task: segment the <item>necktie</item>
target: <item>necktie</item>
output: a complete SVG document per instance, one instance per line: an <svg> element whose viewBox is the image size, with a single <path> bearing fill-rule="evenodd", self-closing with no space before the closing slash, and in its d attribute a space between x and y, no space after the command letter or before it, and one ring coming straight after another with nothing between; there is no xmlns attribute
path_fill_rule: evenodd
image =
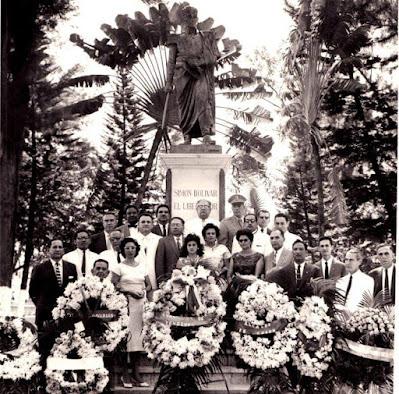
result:
<svg viewBox="0 0 399 394"><path fill-rule="evenodd" d="M277 258L276 260L277 255L277 251L274 250L273 253L273 262L275 266L277 263Z"/></svg>
<svg viewBox="0 0 399 394"><path fill-rule="evenodd" d="M177 237L176 240L177 247L180 252L181 245L180 241L180 237Z"/></svg>
<svg viewBox="0 0 399 394"><path fill-rule="evenodd" d="M296 274L296 280L298 283L301 279L301 266L302 265L298 264Z"/></svg>
<svg viewBox="0 0 399 394"><path fill-rule="evenodd" d="M385 269L385 276L384 285L384 289L386 293L386 295L390 295L389 288L389 282L388 269Z"/></svg>
<svg viewBox="0 0 399 394"><path fill-rule="evenodd" d="M165 236L166 236L166 226L164 225L162 225L162 235Z"/></svg>
<svg viewBox="0 0 399 394"><path fill-rule="evenodd" d="M346 291L345 296L345 304L347 299L347 298L351 288L352 284L352 275L350 275L350 277Z"/></svg>
<svg viewBox="0 0 399 394"><path fill-rule="evenodd" d="M121 262L120 253L121 252L117 252L117 262L120 263Z"/></svg>
<svg viewBox="0 0 399 394"><path fill-rule="evenodd" d="M60 268L60 263L58 262L56 262L55 266L55 270L57 281L59 286L61 287L62 283L61 273Z"/></svg>
<svg viewBox="0 0 399 394"><path fill-rule="evenodd" d="M262 228L261 227L261 232L264 233L264 229Z"/></svg>
<svg viewBox="0 0 399 394"><path fill-rule="evenodd" d="M325 260L325 279L329 279L328 264L327 260L326 262Z"/></svg>
<svg viewBox="0 0 399 394"><path fill-rule="evenodd" d="M83 255L82 260L81 271L83 276L85 276L86 272L86 256L85 254L86 250L83 250Z"/></svg>

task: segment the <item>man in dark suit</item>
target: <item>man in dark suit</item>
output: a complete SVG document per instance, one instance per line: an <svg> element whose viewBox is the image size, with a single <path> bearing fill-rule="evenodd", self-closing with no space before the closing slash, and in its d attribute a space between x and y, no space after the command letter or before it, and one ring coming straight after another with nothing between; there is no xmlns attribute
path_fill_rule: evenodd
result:
<svg viewBox="0 0 399 394"><path fill-rule="evenodd" d="M156 210L157 224L153 226L152 230L152 234L153 233L162 237L169 235L169 229L170 211L169 206L165 204L160 204L157 208Z"/></svg>
<svg viewBox="0 0 399 394"><path fill-rule="evenodd" d="M120 230L124 237L134 237L137 232L137 225L138 223L139 209L134 205L131 204L126 206L124 212L126 220L126 222L122 225L116 228L116 230Z"/></svg>
<svg viewBox="0 0 399 394"><path fill-rule="evenodd" d="M292 251L288 249L283 246L284 242L284 232L280 229L273 229L270 235L270 240L273 250L273 251L265 257L265 276L269 273L274 269L275 270L287 264L292 262L293 256Z"/></svg>
<svg viewBox="0 0 399 394"><path fill-rule="evenodd" d="M376 268L369 272L369 274L374 280L374 295L378 294L382 290L384 290L384 294L390 297L391 304L395 304L395 288L396 282L395 278L396 272L396 265L394 264L395 256L392 249L390 245L386 244L382 244L377 247L377 257L381 267Z"/></svg>
<svg viewBox="0 0 399 394"><path fill-rule="evenodd" d="M184 221L181 217L173 217L170 222L170 235L160 239L157 250L155 260L155 269L158 286L163 281L169 279L173 270L176 266L177 261L180 255L180 250L183 245Z"/></svg>
<svg viewBox="0 0 399 394"><path fill-rule="evenodd" d="M44 261L35 267L32 273L29 289L30 296L36 307L36 322L39 332L39 348L43 357L47 356L51 348L53 339L41 334L45 326L45 322L52 320L52 310L56 305L56 301L63 293L68 283L76 281L77 277L76 265L62 260L64 254L63 241L56 239L50 242L49 255L49 259Z"/></svg>
<svg viewBox="0 0 399 394"><path fill-rule="evenodd" d="M103 250L112 250L112 244L110 238L110 233L115 229L116 225L116 217L114 213L109 212L104 214L102 221L104 229L102 232L95 234L91 236L90 250L95 253L100 254Z"/></svg>
<svg viewBox="0 0 399 394"><path fill-rule="evenodd" d="M324 236L319 239L319 250L321 254L322 258L317 264L318 269L319 268L321 275L320 277L326 279L338 279L346 275L345 265L333 256L332 257L333 241L330 237Z"/></svg>
<svg viewBox="0 0 399 394"><path fill-rule="evenodd" d="M307 246L303 241L299 240L294 242L292 251L293 255L293 261L272 272L265 277L267 281L276 283L284 289L290 299L295 301L299 306L303 297L307 297L313 295L313 291L310 283L312 278L313 279L320 277L320 271L318 267L312 264L306 263L305 261L307 253Z"/></svg>

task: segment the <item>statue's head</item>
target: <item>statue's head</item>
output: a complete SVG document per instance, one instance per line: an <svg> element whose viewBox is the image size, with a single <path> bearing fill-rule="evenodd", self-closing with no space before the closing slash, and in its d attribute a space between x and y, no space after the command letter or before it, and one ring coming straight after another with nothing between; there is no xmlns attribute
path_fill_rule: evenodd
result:
<svg viewBox="0 0 399 394"><path fill-rule="evenodd" d="M184 26L195 28L197 26L198 20L198 13L197 9L187 4L182 7L181 8L179 14L180 23L183 27Z"/></svg>

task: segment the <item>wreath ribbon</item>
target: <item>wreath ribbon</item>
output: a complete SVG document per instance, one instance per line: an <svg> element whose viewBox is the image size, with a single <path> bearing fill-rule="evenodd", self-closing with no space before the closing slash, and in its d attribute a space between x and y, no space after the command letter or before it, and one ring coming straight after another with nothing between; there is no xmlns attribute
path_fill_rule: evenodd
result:
<svg viewBox="0 0 399 394"><path fill-rule="evenodd" d="M102 357L89 357L78 359L72 359L57 357L47 357L47 368L53 370L89 370L101 368L104 368L104 363Z"/></svg>
<svg viewBox="0 0 399 394"><path fill-rule="evenodd" d="M268 323L261 327L254 327L246 325L243 321L236 321L235 326L236 330L241 333L245 334L254 335L262 335L274 333L278 331L282 331L288 324L288 319L281 319Z"/></svg>
<svg viewBox="0 0 399 394"><path fill-rule="evenodd" d="M160 322L175 326L187 327L194 326L200 326L209 325L213 322L214 316L210 315L202 317L193 317L179 316L175 316L168 314L163 314L156 317L156 320Z"/></svg>
<svg viewBox="0 0 399 394"><path fill-rule="evenodd" d="M336 346L344 351L359 357L366 358L378 361L393 363L394 357L394 350L392 349L383 348L365 345L348 339L338 339Z"/></svg>

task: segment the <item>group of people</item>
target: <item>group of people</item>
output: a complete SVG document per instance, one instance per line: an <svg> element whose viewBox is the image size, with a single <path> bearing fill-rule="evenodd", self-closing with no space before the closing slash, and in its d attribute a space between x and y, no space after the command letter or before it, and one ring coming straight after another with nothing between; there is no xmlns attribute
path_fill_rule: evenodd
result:
<svg viewBox="0 0 399 394"><path fill-rule="evenodd" d="M318 278L334 281L336 288L343 298L343 307L352 312L358 308L364 293L375 294L382 290L391 303L395 303L395 257L391 245L385 244L377 246L377 256L380 266L367 274L360 271L362 256L360 249L351 248L346 252L344 262L340 262L333 254L334 244L330 237L321 237L317 245L322 259L315 263L310 259L306 243L298 236L288 231L289 217L282 213L277 213L271 226L269 210L260 210L255 213L246 213L244 196L237 194L229 198L233 215L219 222L211 217L211 203L206 200L199 200L196 205L197 217L186 221L180 217L171 217L169 205L161 204L156 208L154 223L153 213L143 212L133 204L125 208L125 223L118 227L115 213L106 212L102 219L104 231L91 235L86 228L77 228L74 251L64 254L63 240L53 239L49 246L49 259L36 266L32 272L29 291L36 308L36 323L40 332L51 318L51 312L68 283L87 275L95 275L114 284L117 290L125 294L129 302L130 332L126 348L132 371L132 379L125 370L123 382L126 387L147 385L139 376L137 368L137 352L143 351L141 334L143 306L146 298L151 299L153 291L171 276L173 270L186 265L202 265L214 274L224 293L228 306L228 316L231 320L238 297L242 290L257 278L276 283L281 286L291 299L296 301L313 294L312 281ZM44 353L49 352L49 344L41 342L41 348Z"/></svg>

